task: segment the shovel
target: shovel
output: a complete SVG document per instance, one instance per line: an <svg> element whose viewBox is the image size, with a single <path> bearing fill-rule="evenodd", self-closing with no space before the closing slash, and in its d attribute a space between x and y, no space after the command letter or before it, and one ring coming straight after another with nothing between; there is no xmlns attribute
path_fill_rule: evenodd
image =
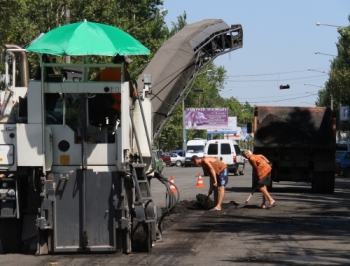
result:
<svg viewBox="0 0 350 266"><path fill-rule="evenodd" d="M254 188L251 193L248 197L245 203L245 206L249 201L250 199L253 195L257 188L259 184L257 184Z"/></svg>
<svg viewBox="0 0 350 266"><path fill-rule="evenodd" d="M205 202L208 200L211 194L212 193L208 194L206 198L205 197Z"/></svg>
<svg viewBox="0 0 350 266"><path fill-rule="evenodd" d="M234 201L230 201L230 203L231 203L235 206L239 206L239 203L238 203ZM206 202L208 200L210 195L212 194L210 193L205 199Z"/></svg>

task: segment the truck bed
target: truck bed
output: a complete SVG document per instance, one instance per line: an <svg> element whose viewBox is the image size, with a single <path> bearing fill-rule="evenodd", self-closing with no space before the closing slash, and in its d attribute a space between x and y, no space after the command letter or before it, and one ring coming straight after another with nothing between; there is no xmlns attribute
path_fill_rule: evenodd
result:
<svg viewBox="0 0 350 266"><path fill-rule="evenodd" d="M272 181L276 182L285 181L304 182L311 183L313 191L317 193L333 193L334 189L335 161L335 127L332 117L332 112L329 107L286 107L261 106L255 107L254 122L254 154L262 154L272 162L273 166L271 177ZM254 188L254 177L252 184Z"/></svg>
<svg viewBox="0 0 350 266"><path fill-rule="evenodd" d="M325 148L334 149L335 142L332 128L331 111L329 108L321 107L282 107L260 106L256 108L257 117L256 129L254 139L254 147L274 147L279 146L302 147Z"/></svg>

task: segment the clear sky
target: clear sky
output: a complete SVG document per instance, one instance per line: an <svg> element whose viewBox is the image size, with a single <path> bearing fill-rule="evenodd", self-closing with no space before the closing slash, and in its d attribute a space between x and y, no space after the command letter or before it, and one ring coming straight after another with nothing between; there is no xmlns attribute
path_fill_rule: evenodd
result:
<svg viewBox="0 0 350 266"><path fill-rule="evenodd" d="M223 19L228 25L235 24L242 24L244 39L242 48L220 56L213 62L218 66L223 66L227 71L227 76L225 88L221 93L224 98L234 97L243 103L247 101L252 105L295 106L313 106L317 98L317 91L323 86L328 78L332 56L317 54L315 52L332 55L337 55L336 45L339 35L336 27L326 26L317 26L316 22L339 26L349 26L350 0L164 0L163 8L168 10L165 19L170 29L173 22L177 22L177 17L181 15L186 11L188 24L207 19ZM280 90L278 86L290 84L290 89Z"/></svg>

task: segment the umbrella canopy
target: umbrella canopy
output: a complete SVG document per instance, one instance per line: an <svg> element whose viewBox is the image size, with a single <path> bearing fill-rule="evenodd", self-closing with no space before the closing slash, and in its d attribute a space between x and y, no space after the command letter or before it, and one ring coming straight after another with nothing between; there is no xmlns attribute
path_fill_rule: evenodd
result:
<svg viewBox="0 0 350 266"><path fill-rule="evenodd" d="M73 56L86 55L92 55L115 56L116 54L125 55L147 55L151 52L147 48L129 34L115 27L109 25L85 21L83 22L74 23L59 27L45 34L26 48L27 52L33 51L34 52L51 54L56 55L69 55Z"/></svg>

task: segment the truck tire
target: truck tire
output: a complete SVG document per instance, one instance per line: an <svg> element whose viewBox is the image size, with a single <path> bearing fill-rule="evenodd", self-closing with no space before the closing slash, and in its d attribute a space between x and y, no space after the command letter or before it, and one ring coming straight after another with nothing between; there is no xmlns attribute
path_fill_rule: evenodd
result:
<svg viewBox="0 0 350 266"><path fill-rule="evenodd" d="M315 172L313 177L312 184L312 191L315 193L330 194L334 193L335 181L335 172L333 171L327 171L325 172Z"/></svg>
<svg viewBox="0 0 350 266"><path fill-rule="evenodd" d="M334 193L335 183L335 172L330 171L328 172L324 172L324 183L325 181L324 188L324 193L329 194L330 194Z"/></svg>
<svg viewBox="0 0 350 266"><path fill-rule="evenodd" d="M350 177L350 168L345 168L343 171L344 178L345 177Z"/></svg>
<svg viewBox="0 0 350 266"><path fill-rule="evenodd" d="M314 172L313 178L312 181L312 192L317 193L323 193L324 179L324 177L323 172Z"/></svg>
<svg viewBox="0 0 350 266"><path fill-rule="evenodd" d="M13 218L6 218L1 220L0 227L0 236L2 247L4 251L4 253L19 253L22 251L21 234L21 220Z"/></svg>

